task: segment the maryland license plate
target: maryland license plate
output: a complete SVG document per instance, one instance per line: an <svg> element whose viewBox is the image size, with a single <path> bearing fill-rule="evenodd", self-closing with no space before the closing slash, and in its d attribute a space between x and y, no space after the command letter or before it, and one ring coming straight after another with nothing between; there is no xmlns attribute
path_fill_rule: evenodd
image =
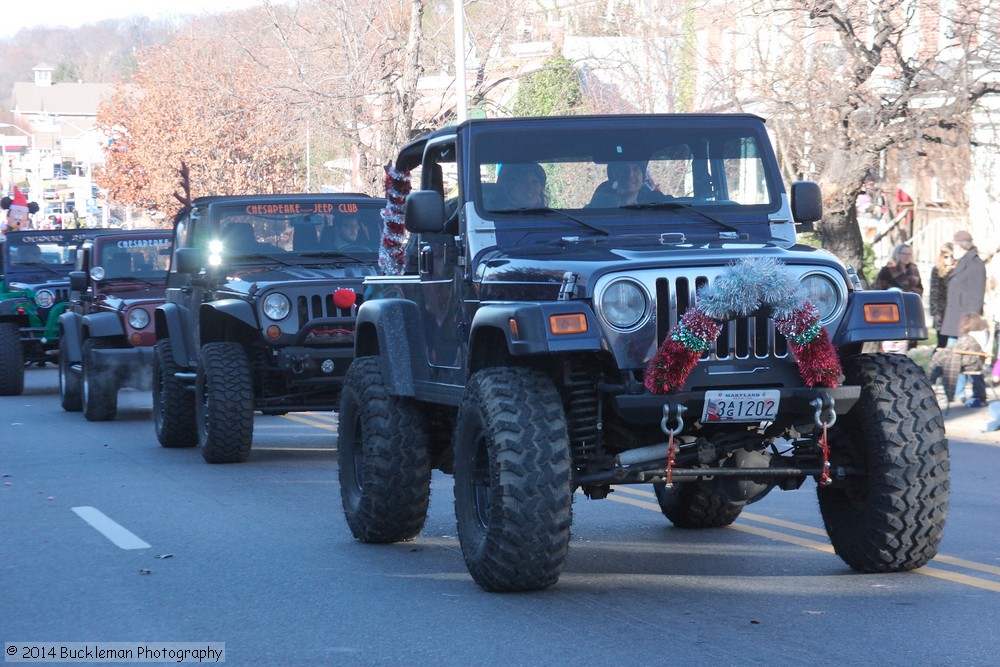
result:
<svg viewBox="0 0 1000 667"><path fill-rule="evenodd" d="M780 401L780 390L727 390L725 391L706 391L702 419L702 423L744 423L773 421L776 417Z"/></svg>

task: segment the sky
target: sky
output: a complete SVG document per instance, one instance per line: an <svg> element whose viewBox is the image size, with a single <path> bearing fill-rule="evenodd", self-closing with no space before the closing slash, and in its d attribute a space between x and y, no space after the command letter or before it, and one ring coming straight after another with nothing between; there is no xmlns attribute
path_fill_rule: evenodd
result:
<svg viewBox="0 0 1000 667"><path fill-rule="evenodd" d="M153 17L188 14L212 14L241 9L261 4L260 0L138 0L48 0L41 2L29 0L4 0L4 7L0 15L0 38L12 37L20 28L44 25L54 27L62 26L73 28L102 20L114 18L126 18L138 15Z"/></svg>

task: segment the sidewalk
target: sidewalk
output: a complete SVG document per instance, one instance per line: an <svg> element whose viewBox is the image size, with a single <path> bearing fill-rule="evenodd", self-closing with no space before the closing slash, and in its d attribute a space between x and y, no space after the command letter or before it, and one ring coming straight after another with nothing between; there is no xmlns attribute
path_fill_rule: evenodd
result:
<svg viewBox="0 0 1000 667"><path fill-rule="evenodd" d="M986 425L992 418L990 412L987 408L968 408L954 401L949 408L945 408L943 397L939 402L942 406L942 413L944 417L946 434L949 439L959 439L991 444L1000 446L1000 431L985 432Z"/></svg>
<svg viewBox="0 0 1000 667"><path fill-rule="evenodd" d="M946 434L951 439L958 439L1000 445L1000 431L986 432L986 426L993 418L988 408L969 408L956 401L947 403L942 385L939 381L933 386L944 417ZM935 348L931 345L920 345L907 354L919 365L926 370L931 356ZM1000 399L998 388L991 385L991 380L987 377L987 400L991 403Z"/></svg>

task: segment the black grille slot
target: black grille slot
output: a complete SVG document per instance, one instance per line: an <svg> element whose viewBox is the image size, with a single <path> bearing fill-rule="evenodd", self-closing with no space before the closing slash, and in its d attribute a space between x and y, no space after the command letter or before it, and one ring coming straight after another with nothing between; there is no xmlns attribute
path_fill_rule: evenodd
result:
<svg viewBox="0 0 1000 667"><path fill-rule="evenodd" d="M307 321L314 319L351 317L356 314L357 308L355 304L348 308L337 308L334 302L334 292L333 289L310 295L299 295L295 300L295 305L299 327L303 327Z"/></svg>
<svg viewBox="0 0 1000 667"><path fill-rule="evenodd" d="M301 329L309 319L309 315L307 306L308 304L308 300L306 296L299 296L296 300L296 312L298 316L298 324Z"/></svg>
<svg viewBox="0 0 1000 667"><path fill-rule="evenodd" d="M757 316L736 318L724 323L714 349L702 355L702 359L742 359L776 357L780 358L788 355L787 339L776 331L773 323L766 314ZM692 279L686 277L668 278L658 278L655 287L657 303L657 344L660 345L683 314L697 303L697 289L710 283L710 276L698 276Z"/></svg>

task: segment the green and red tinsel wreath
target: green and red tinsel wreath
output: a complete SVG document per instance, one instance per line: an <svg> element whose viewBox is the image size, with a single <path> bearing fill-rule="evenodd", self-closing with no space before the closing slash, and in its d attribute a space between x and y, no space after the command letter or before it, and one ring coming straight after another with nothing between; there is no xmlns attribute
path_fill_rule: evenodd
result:
<svg viewBox="0 0 1000 667"><path fill-rule="evenodd" d="M787 338L803 381L809 387L836 387L841 375L839 358L825 329L820 326L818 309L801 294L799 282L780 261L770 258L745 258L733 264L714 282L699 289L697 293L697 305L687 310L671 331L645 370L645 385L650 392L659 394L677 391L683 386L701 355L713 346L722 328L722 323L736 317L745 317L767 306L777 330Z"/></svg>

